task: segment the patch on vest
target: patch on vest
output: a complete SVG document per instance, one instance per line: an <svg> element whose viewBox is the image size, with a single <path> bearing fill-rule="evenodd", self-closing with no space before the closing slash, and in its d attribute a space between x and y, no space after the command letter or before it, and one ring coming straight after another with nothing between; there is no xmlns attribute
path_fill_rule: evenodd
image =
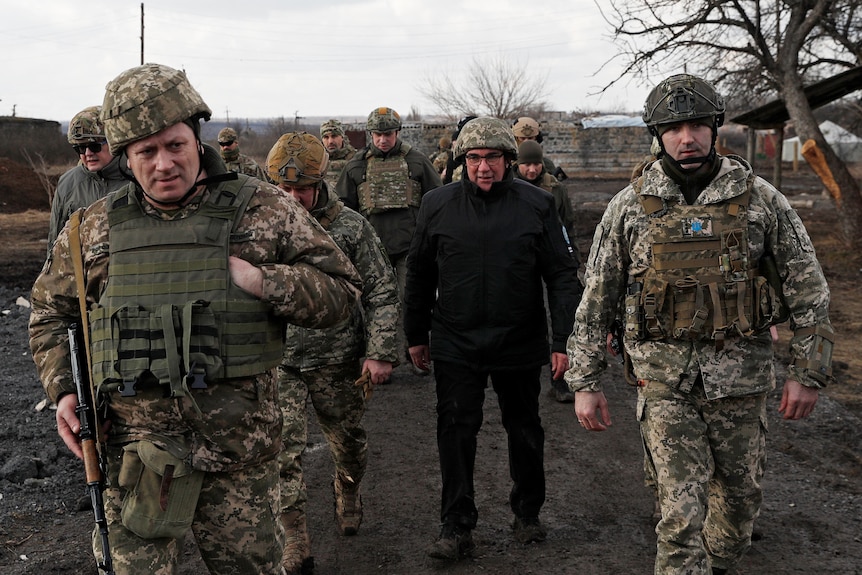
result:
<svg viewBox="0 0 862 575"><path fill-rule="evenodd" d="M712 237L713 233L712 218L708 216L704 217L700 217L684 218L682 221L682 235L686 238L693 238Z"/></svg>

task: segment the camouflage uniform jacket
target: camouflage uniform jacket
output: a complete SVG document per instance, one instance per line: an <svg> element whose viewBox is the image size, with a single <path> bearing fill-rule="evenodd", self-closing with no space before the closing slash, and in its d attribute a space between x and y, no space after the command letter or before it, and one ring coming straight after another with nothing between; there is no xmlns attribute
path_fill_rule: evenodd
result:
<svg viewBox="0 0 862 575"><path fill-rule="evenodd" d="M450 149L445 149L437 152L430 157L432 164L439 174L443 173L452 157L452 153Z"/></svg>
<svg viewBox="0 0 862 575"><path fill-rule="evenodd" d="M49 253L60 231L72 213L77 210L88 206L109 193L122 187L128 183L119 170L119 157L114 157L112 161L101 170L94 172L87 170L83 164L79 164L65 173L60 177L52 202L51 213L49 225L48 246Z"/></svg>
<svg viewBox="0 0 862 575"><path fill-rule="evenodd" d="M108 443L120 444L147 439L185 459L195 468L207 471L229 471L275 458L280 450L281 413L278 401L276 373L274 368L252 377L210 381L207 389L193 392L199 413L189 398L165 398L161 389L146 388L130 398L121 398L115 391L100 398L106 405L106 418L112 422ZM352 264L315 220L299 204L276 187L260 182L239 222L235 236L248 240L230 243L229 254L245 259L263 270L263 300L271 304L273 313L284 321L309 326L327 327L345 319L354 307L360 281ZM66 328L81 319L69 238L68 226L61 233L32 291L32 309L29 328L31 351L47 396L55 403L62 394L74 393ZM113 193L84 210L80 231L88 307L96 307L109 278L110 238L106 207ZM145 211L153 217L169 220L186 217L202 203L198 200L171 214L157 211L144 201ZM204 162L209 176L219 172L220 159L209 158ZM223 184L211 184L198 198L202 199Z"/></svg>
<svg viewBox="0 0 862 575"><path fill-rule="evenodd" d="M330 328L322 329L308 329L288 324L283 364L301 370L313 369L322 366L355 361L363 357L397 364L396 331L400 307L394 271L373 228L364 217L347 207L324 186L317 206L311 212L350 259L362 278L363 288L361 299L356 306L351 317Z"/></svg>
<svg viewBox="0 0 862 575"><path fill-rule="evenodd" d="M553 195L557 212L564 227L569 237L570 241L575 242L575 220L574 211L565 185L558 180L544 169L537 178L532 181L522 177L515 166L515 176L547 191Z"/></svg>
<svg viewBox="0 0 862 575"><path fill-rule="evenodd" d="M341 173L346 165L356 154L356 150L345 138L343 146L337 150L329 154L329 162L325 176L325 180L330 190L334 190Z"/></svg>
<svg viewBox="0 0 862 575"><path fill-rule="evenodd" d="M236 160L229 161L225 161L225 163L227 170L251 176L266 182L268 180L262 168L251 158L243 154L239 154Z"/></svg>
<svg viewBox="0 0 862 575"><path fill-rule="evenodd" d="M595 232L586 270L585 291L576 315L575 328L567 343L571 368L565 376L571 390L600 391L599 376L606 367L605 342L612 323L620 313L619 306L609 302L623 302L628 283L651 267L652 257L649 223L634 186L630 185L611 200ZM640 379L658 381L684 391L689 391L700 371L707 397L711 399L765 393L774 388L773 345L768 330L747 338L729 337L720 352L710 340L684 340L672 338L624 342L635 376ZM767 251L773 254L781 277L783 293L791 313L791 325L795 330L817 326L831 327L828 317L829 290L809 237L799 217L782 194L760 177L751 180L747 214L750 256L757 261ZM720 204L745 192L752 170L742 159L724 157L718 174L699 196L695 205ZM679 187L662 171L660 162L654 162L643 171L641 193L684 203ZM791 342L792 358L809 358L814 335L794 336ZM808 375L807 370L790 366L788 376L806 386L819 387L819 383Z"/></svg>
<svg viewBox="0 0 862 575"><path fill-rule="evenodd" d="M415 227L418 208L407 208L390 210L386 212L371 214L368 218L382 242L391 261L407 254ZM389 157L401 153L402 143L399 139L395 146L385 154L372 144L361 149L346 165L336 186L336 193L344 202L347 207L359 212L358 186L366 180L367 156ZM429 191L442 185L442 181L428 158L412 147L404 156L409 172L409 177L418 182L423 195Z"/></svg>

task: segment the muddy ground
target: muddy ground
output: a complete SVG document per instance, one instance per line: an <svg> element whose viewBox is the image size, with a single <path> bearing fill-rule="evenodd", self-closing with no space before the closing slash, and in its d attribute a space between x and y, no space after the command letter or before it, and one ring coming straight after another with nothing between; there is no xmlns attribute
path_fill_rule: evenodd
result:
<svg viewBox="0 0 862 575"><path fill-rule="evenodd" d="M546 542L522 547L511 538L506 441L493 392L489 390L476 467L476 487L479 511L475 557L454 565L441 565L425 557L424 551L437 534L440 481L435 441L434 379L417 377L404 367L396 369L394 383L377 389L365 418L371 447L368 472L363 484L365 516L359 535L346 539L335 534L331 488L332 465L320 431L312 424L306 464L311 535L318 575L406 574L624 574L651 573L655 546L651 493L643 486L641 449L634 417L635 392L623 383L616 363L605 377L615 426L606 434L590 434L577 427L570 404L559 404L543 393L540 409L546 433L547 500L541 516L550 533ZM836 236L835 208L820 196L820 185L812 173L785 174L784 192L793 200L813 237L832 289L832 316L837 332L836 362L838 382L824 393L811 419L787 423L778 417L778 390L770 399L769 457L762 514L755 527L759 537L741 567L745 575L820 574L862 574L862 385L859 374L862 345L862 303L858 297L862 256L845 250ZM82 503L84 476L80 463L69 454L56 434L53 411L36 409L44 396L29 353L26 332L28 309L15 302L26 297L44 256L48 214L42 191L33 192L37 207L22 199L20 182L13 182L0 161L0 406L0 574L97 573L88 547L93 515ZM583 218L578 240L583 253L587 252L594 226L611 194L626 184L622 177L569 179L571 195ZM193 542L188 541L179 573L206 574ZM782 329L779 364L786 363L787 329Z"/></svg>

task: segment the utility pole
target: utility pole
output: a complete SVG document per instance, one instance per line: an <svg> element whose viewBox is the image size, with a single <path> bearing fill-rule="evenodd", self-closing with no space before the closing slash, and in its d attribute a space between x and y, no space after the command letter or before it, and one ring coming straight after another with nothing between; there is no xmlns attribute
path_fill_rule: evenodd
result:
<svg viewBox="0 0 862 575"><path fill-rule="evenodd" d="M140 64L143 65L145 60L144 53L144 4L143 1L140 5L141 15L141 25L140 23L141 33L140 37L141 55Z"/></svg>
<svg viewBox="0 0 862 575"><path fill-rule="evenodd" d="M294 124L294 132L298 131L299 124L299 120L305 118L298 115L298 111L299 110L295 111Z"/></svg>

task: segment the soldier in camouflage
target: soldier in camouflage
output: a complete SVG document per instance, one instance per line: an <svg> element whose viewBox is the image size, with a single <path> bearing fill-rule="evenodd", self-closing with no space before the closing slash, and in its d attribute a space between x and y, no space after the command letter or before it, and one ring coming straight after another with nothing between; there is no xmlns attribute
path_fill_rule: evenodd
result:
<svg viewBox="0 0 862 575"><path fill-rule="evenodd" d="M100 418L110 423L103 452L107 468L105 504L113 563L117 574L174 573L186 533L191 529L206 565L214 573L282 573L283 530L278 515L281 416L275 371L282 358L285 323L322 328L339 323L351 315L360 283L352 264L322 228L304 209L274 186L246 176L227 172L216 151L201 144L199 119L208 120L212 112L182 72L156 63L126 70L107 85L101 117L111 152L129 166L133 182L74 215L61 233L33 288L29 332L33 357L48 397L57 403L58 432L71 451L81 457L75 388L71 374L67 327L76 322L88 327L91 379ZM94 553L101 558L101 544L94 536Z"/></svg>
<svg viewBox="0 0 862 575"><path fill-rule="evenodd" d="M87 206L111 192L125 185L127 181L123 176L119 167L119 159L110 153L99 116L102 106L91 106L76 114L70 122L68 130L68 141L79 156L79 164L65 173L60 178L52 200L51 215L49 223L48 246L49 254L60 230L73 212Z"/></svg>
<svg viewBox="0 0 862 575"><path fill-rule="evenodd" d="M356 154L356 150L350 143L346 136L343 124L339 121L335 119L330 119L320 125L320 133L321 139L329 155L329 162L325 177L326 184L330 190L335 190L340 175L348 161Z"/></svg>
<svg viewBox="0 0 862 575"><path fill-rule="evenodd" d="M448 164L452 157L452 140L448 136L444 136L439 139L437 151L429 157L434 167L442 178Z"/></svg>
<svg viewBox="0 0 862 575"><path fill-rule="evenodd" d="M576 391L575 413L586 430L603 431L612 423L599 378L605 368L609 329L616 316L625 317L624 353L638 391L637 414L647 455L655 467L662 517L657 526L656 574L732 574L750 545L752 529L762 502L761 482L765 460L766 398L776 384L770 326L789 316L794 334L789 345L792 357L779 408L785 419L803 419L813 410L820 389L831 380L832 330L828 316L829 290L806 230L785 197L766 181L756 176L744 159L716 154L715 140L725 112L723 99L710 84L698 77L683 74L670 77L651 90L642 117L660 145L660 158L646 166L637 180L612 199L595 233L586 273L586 288L567 347L572 367L565 376L571 390Z"/></svg>
<svg viewBox="0 0 862 575"><path fill-rule="evenodd" d="M541 131L538 121L530 117L522 116L513 123L512 128L516 141L519 145L526 141L533 141L541 145L545 135ZM548 174L557 175L557 168L553 161L547 156L543 156L543 163Z"/></svg>
<svg viewBox="0 0 862 575"><path fill-rule="evenodd" d="M220 149L220 153L229 171L245 174L261 180L266 181L266 177L262 168L251 158L244 154L240 153L238 135L235 129L226 127L218 132L217 141Z"/></svg>
<svg viewBox="0 0 862 575"><path fill-rule="evenodd" d="M347 163L336 186L336 192L348 207L358 211L369 220L383 243L386 252L396 272L399 296L403 302L406 273L406 257L416 225L416 219L422 196L429 191L442 185L441 179L426 156L398 137L402 124L399 114L391 108L381 107L372 110L367 119L366 127L371 136L372 143L359 150L352 160ZM398 340L399 352L406 358L407 344L403 332L402 323L399 319ZM429 370L414 365L414 372L420 375L428 375Z"/></svg>
<svg viewBox="0 0 862 575"><path fill-rule="evenodd" d="M372 387L387 380L399 358L396 336L400 308L394 271L373 228L366 219L343 204L326 185L327 153L322 143L312 135L302 132L282 135L268 154L266 165L269 178L298 201L326 230L353 263L362 279L362 295L350 318L328 329L310 329L292 325L287 327L284 357L279 370L279 394L284 419L282 451L280 457L282 498L281 503L282 521L287 532L283 566L287 573L299 573L313 566L306 520L307 489L303 478L301 460L307 438L307 401L310 397L335 464L335 516L338 532L343 535L356 535L362 519L362 505L359 488L367 463L367 436L361 422ZM366 393L354 383L363 374L370 380Z"/></svg>

